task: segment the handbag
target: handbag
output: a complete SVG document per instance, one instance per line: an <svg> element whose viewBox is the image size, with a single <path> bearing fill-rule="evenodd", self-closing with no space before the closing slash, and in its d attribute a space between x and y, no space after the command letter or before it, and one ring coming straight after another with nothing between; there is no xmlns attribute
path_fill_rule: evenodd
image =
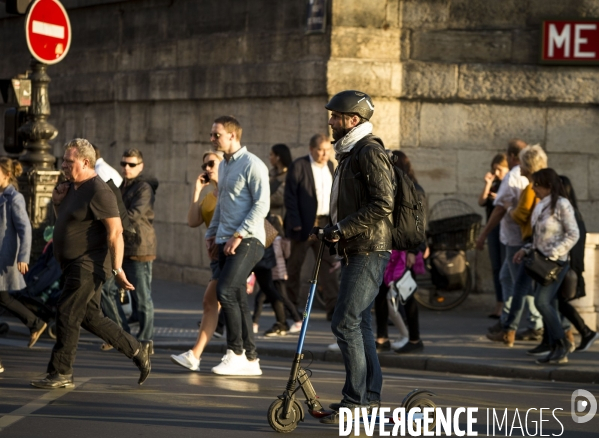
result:
<svg viewBox="0 0 599 438"><path fill-rule="evenodd" d="M414 279L412 275L410 270L406 270L402 277L395 283L395 287L398 293L400 302L404 305L417 289L417 284Z"/></svg>
<svg viewBox="0 0 599 438"><path fill-rule="evenodd" d="M566 274L559 288L558 292L565 301L569 301L575 299L577 295L578 283L578 275L571 269L569 269Z"/></svg>
<svg viewBox="0 0 599 438"><path fill-rule="evenodd" d="M265 248L266 248L270 247L279 233L278 232L276 228L266 219L264 219L264 225L266 238L265 239Z"/></svg>
<svg viewBox="0 0 599 438"><path fill-rule="evenodd" d="M534 281L543 286L547 286L556 280L559 274L563 268L563 264L559 262L551 260L536 249L527 253L525 257L523 258L524 268L526 272Z"/></svg>

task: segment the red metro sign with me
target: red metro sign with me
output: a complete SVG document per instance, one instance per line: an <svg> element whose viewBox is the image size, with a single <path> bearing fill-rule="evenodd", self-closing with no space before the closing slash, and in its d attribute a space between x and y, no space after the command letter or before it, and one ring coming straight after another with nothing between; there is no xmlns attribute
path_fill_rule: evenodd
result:
<svg viewBox="0 0 599 438"><path fill-rule="evenodd" d="M31 53L38 61L47 64L55 64L61 61L66 55L70 47L71 39L71 28L68 16L62 4L57 0L36 0L31 6L27 15L26 22L26 37L28 46Z"/></svg>
<svg viewBox="0 0 599 438"><path fill-rule="evenodd" d="M572 65L599 64L599 19L593 20L547 20L542 23L542 44L541 63L546 64L568 64Z"/></svg>

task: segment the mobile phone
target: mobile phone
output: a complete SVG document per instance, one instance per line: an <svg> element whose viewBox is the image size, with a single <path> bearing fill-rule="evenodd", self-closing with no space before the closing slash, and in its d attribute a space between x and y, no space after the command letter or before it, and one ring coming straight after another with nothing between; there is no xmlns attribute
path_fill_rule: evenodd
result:
<svg viewBox="0 0 599 438"><path fill-rule="evenodd" d="M200 177L201 181L204 183L208 183L210 180L207 174L208 173L203 173Z"/></svg>

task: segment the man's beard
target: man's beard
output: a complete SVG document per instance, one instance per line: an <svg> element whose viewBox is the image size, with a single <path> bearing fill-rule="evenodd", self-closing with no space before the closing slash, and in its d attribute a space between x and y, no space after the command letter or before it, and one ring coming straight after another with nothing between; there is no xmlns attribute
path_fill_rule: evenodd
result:
<svg viewBox="0 0 599 438"><path fill-rule="evenodd" d="M333 128L332 129L332 135L334 140L337 141L344 137L347 133L348 132L346 129L342 128L337 129Z"/></svg>

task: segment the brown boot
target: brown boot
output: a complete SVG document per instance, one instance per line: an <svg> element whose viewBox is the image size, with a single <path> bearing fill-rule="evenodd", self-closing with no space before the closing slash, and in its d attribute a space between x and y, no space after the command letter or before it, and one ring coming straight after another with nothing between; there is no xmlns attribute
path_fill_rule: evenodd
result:
<svg viewBox="0 0 599 438"><path fill-rule="evenodd" d="M491 334L492 333L487 333L487 338L495 342L502 342L509 347L513 347L515 338L515 330L503 330L499 332Z"/></svg>
<svg viewBox="0 0 599 438"><path fill-rule="evenodd" d="M514 330L506 330L504 336L504 343L509 347L513 347L515 339L516 331Z"/></svg>
<svg viewBox="0 0 599 438"><path fill-rule="evenodd" d="M576 348L575 340L573 331L570 329L565 331L565 337L566 339L569 343L569 352L572 353Z"/></svg>

